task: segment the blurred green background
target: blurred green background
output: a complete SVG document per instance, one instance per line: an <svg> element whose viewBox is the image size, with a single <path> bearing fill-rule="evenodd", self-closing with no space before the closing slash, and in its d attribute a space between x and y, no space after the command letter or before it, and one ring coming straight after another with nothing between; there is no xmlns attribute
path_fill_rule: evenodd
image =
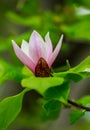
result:
<svg viewBox="0 0 90 130"><path fill-rule="evenodd" d="M60 53L57 58L53 66L53 67L57 73L58 69L59 71L63 71L67 70L66 60L68 59L70 63L71 67L72 67L78 64L85 58L89 55L90 55L90 1L88 0L0 0L0 58L4 59L5 61L6 62L16 66L23 66L22 64L17 58L14 53L11 42L12 38L14 40L20 45L22 41L22 39L24 39L28 41L31 33L34 30L38 31L43 37L43 39L45 35L48 31L50 32L50 36L54 47L55 47L59 39L61 34L64 34L64 38L62 47ZM38 102L43 102L36 99L41 100L39 94L33 91L30 91L32 92L26 94L25 97L23 104L22 112L20 114L14 122L8 129L9 130L56 130L61 130L59 129L66 130L64 129L71 130L81 130L83 129L90 130L90 113L86 114L79 122L71 126L70 126L69 122L68 117L69 110L63 110L60 116L57 120L45 122L41 121L39 117L42 112ZM82 81L77 84L73 83L72 82L72 87L71 96L76 99L77 99L83 96L83 95L90 94L90 82L89 78L87 79ZM15 82L9 81L3 84L3 88L0 89L0 95L1 99L8 96L15 94L19 91L21 91L21 88L19 84Z"/></svg>

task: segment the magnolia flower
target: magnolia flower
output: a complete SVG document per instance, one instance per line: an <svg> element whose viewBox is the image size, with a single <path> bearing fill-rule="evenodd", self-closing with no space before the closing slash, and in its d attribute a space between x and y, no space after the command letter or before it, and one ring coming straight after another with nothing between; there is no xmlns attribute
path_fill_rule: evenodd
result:
<svg viewBox="0 0 90 130"><path fill-rule="evenodd" d="M35 76L40 77L46 77L51 76L51 72L50 69L58 54L60 50L63 38L63 34L61 37L54 51L53 50L53 49L50 37L49 36L49 32L47 33L45 37L45 42L42 38L36 31L33 31L30 38L29 43L24 40L22 40L21 48L16 44L14 40L12 40L12 44L16 55L20 60L20 61L28 67L35 75Z"/></svg>

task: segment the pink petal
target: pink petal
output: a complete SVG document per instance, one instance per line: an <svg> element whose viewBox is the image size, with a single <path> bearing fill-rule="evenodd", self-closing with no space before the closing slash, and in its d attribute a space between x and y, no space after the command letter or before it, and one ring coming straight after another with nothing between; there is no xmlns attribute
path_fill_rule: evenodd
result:
<svg viewBox="0 0 90 130"><path fill-rule="evenodd" d="M50 66L51 68L51 66L55 60L60 50L62 44L63 36L62 34L60 38L60 39L54 51L50 57L48 61L49 68Z"/></svg>
<svg viewBox="0 0 90 130"><path fill-rule="evenodd" d="M24 40L22 41L21 50L34 62L32 63L36 64L38 59L37 55L35 55L34 49L30 47L32 47L31 45L29 48L29 43L28 43Z"/></svg>
<svg viewBox="0 0 90 130"><path fill-rule="evenodd" d="M47 54L47 61L48 59L52 53L53 49L51 40L49 36L49 32L48 32L45 37L46 46Z"/></svg>
<svg viewBox="0 0 90 130"><path fill-rule="evenodd" d="M30 53L29 51L30 55L33 55L34 55L37 60L38 61L42 56L45 60L46 58L46 50L45 43L41 36L35 31L34 30L30 38L29 45ZM31 53L32 53L33 54L31 54Z"/></svg>
<svg viewBox="0 0 90 130"><path fill-rule="evenodd" d="M35 70L35 65L27 55L18 47L16 43L12 40L12 44L16 55L20 60L23 64L25 64L33 73Z"/></svg>

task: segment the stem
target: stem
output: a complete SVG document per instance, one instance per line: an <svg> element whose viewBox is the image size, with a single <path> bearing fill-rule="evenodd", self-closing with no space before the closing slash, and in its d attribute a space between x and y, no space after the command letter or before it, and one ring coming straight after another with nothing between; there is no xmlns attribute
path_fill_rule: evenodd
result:
<svg viewBox="0 0 90 130"><path fill-rule="evenodd" d="M71 100L68 100L68 103L73 106L78 107L76 108L87 110L85 111L90 111L90 107L86 107L80 104L78 104L75 102Z"/></svg>
<svg viewBox="0 0 90 130"><path fill-rule="evenodd" d="M68 59L67 58L66 63L68 67L69 70L71 67Z"/></svg>

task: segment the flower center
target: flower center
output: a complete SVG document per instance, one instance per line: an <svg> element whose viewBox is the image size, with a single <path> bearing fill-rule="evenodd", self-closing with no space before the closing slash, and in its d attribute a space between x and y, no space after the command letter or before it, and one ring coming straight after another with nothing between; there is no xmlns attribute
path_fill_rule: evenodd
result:
<svg viewBox="0 0 90 130"><path fill-rule="evenodd" d="M35 76L38 77L47 77L52 76L51 73L50 69L47 63L44 59L44 58L41 57L38 62L35 68Z"/></svg>

